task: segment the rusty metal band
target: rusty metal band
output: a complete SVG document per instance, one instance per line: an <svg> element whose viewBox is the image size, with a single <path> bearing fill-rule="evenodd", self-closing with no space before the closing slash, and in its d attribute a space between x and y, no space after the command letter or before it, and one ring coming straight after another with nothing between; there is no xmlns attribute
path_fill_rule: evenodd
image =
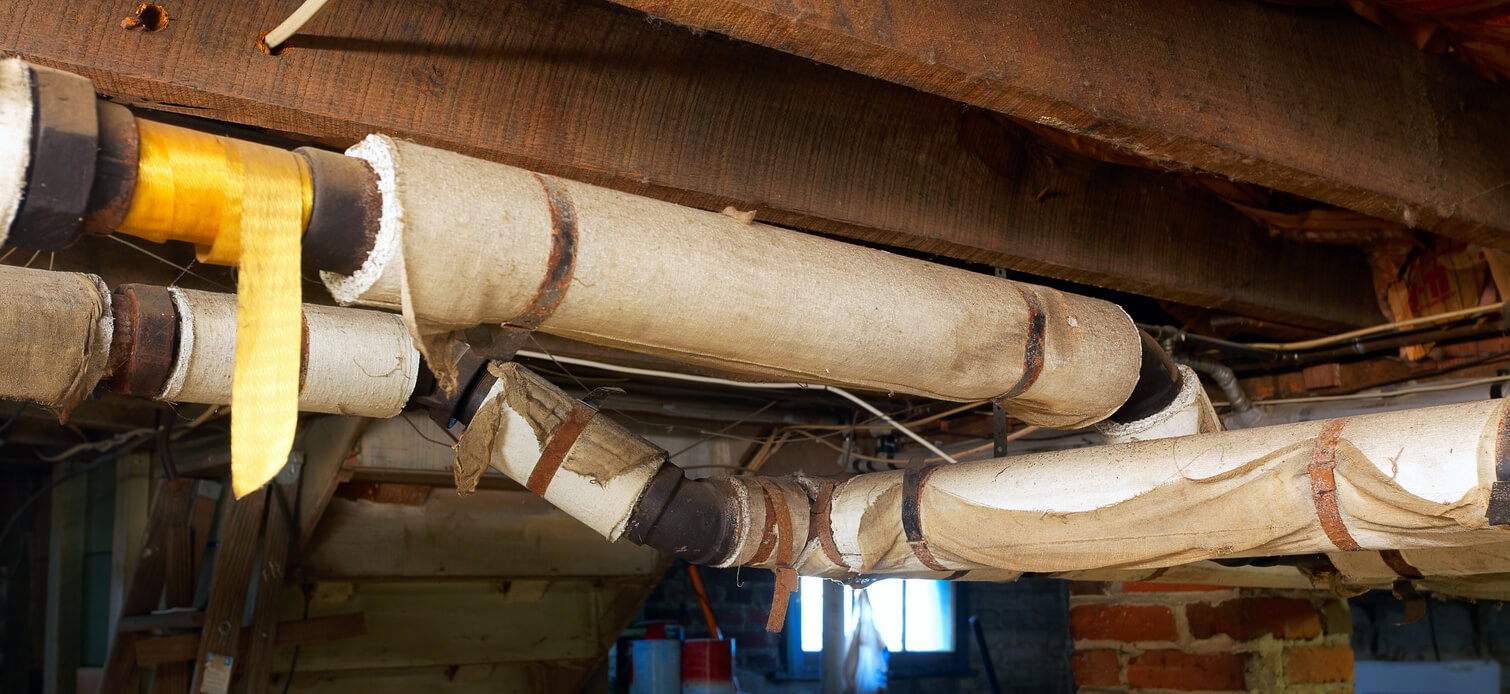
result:
<svg viewBox="0 0 1510 694"><path fill-rule="evenodd" d="M111 390L117 393L153 398L160 393L170 374L178 351L179 315L167 287L139 284L123 284L113 292L111 306L114 323L110 353L111 361Z"/></svg>
<svg viewBox="0 0 1510 694"><path fill-rule="evenodd" d="M1501 417L1498 427L1495 446L1496 481L1492 484L1486 510L1487 520L1494 526L1510 525L1510 410L1507 410Z"/></svg>
<svg viewBox="0 0 1510 694"><path fill-rule="evenodd" d="M908 468L904 471L901 507L901 519L905 537L915 556L927 567L936 571L949 572L949 568L941 564L932 554L922 530L920 500L921 491L935 466L916 465Z"/></svg>
<svg viewBox="0 0 1510 694"><path fill-rule="evenodd" d="M776 552L777 558L776 579L774 587L771 611L768 615L766 630L773 633L783 630L791 592L797 589L798 585L795 570L791 567L793 530L791 524L790 512L784 495L778 484L760 477L755 478L774 507L779 535Z"/></svg>
<svg viewBox="0 0 1510 694"><path fill-rule="evenodd" d="M1025 347L1023 373L1018 382L1008 392L996 399L999 401L1014 398L1025 392L1034 385L1043 368L1046 317L1035 292L1020 285L1015 285L1024 300L1029 313L1029 330Z"/></svg>
<svg viewBox="0 0 1510 694"><path fill-rule="evenodd" d="M598 412L585 404L578 401L553 433L541 453L541 457L535 465L525 486L530 491L542 497L568 454L578 439Z"/></svg>
<svg viewBox="0 0 1510 694"><path fill-rule="evenodd" d="M845 564L834 540L830 513L832 505L832 498L837 485L833 482L824 485L820 491L815 504L809 527L809 539L816 538L823 553L830 562L840 567L849 568Z"/></svg>
<svg viewBox="0 0 1510 694"><path fill-rule="evenodd" d="M768 494L764 500L765 512L764 532L756 553L749 562L755 564L761 563L768 559L774 551L777 545L778 536L776 524L776 516L775 505Z"/></svg>
<svg viewBox="0 0 1510 694"><path fill-rule="evenodd" d="M110 234L119 226L127 214L137 178L140 153L140 141L134 115L124 106L102 101L96 103L98 122L98 154L84 222L84 231L95 234Z"/></svg>
<svg viewBox="0 0 1510 694"><path fill-rule="evenodd" d="M561 182L553 177L534 174L544 189L551 217L551 247L547 262L547 270L538 287L535 295L523 312L504 323L505 327L531 332L552 315L565 297L574 273L577 237L577 220L574 204L569 192Z"/></svg>
<svg viewBox="0 0 1510 694"><path fill-rule="evenodd" d="M1346 551L1355 551L1363 549L1351 536L1342 520L1337 501L1336 484L1334 472L1336 465L1336 450L1342 429L1349 419L1345 417L1330 421L1322 429L1315 444L1311 461L1308 467L1312 490L1312 498L1318 519L1325 534L1338 549Z"/></svg>
<svg viewBox="0 0 1510 694"><path fill-rule="evenodd" d="M952 581L960 579L966 576L971 571L967 570L958 570L939 580Z"/></svg>
<svg viewBox="0 0 1510 694"><path fill-rule="evenodd" d="M307 384L310 350L310 335L306 312L301 308L300 314L301 334L298 387L298 392L302 395Z"/></svg>
<svg viewBox="0 0 1510 694"><path fill-rule="evenodd" d="M1385 550L1380 552L1381 558L1388 567L1402 578L1411 579L1419 579L1424 577L1423 573L1407 561L1399 550Z"/></svg>

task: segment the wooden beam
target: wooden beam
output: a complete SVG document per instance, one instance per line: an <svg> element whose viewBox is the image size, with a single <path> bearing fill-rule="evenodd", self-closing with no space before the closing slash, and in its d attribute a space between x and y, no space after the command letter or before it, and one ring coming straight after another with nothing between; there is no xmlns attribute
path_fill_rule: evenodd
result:
<svg viewBox="0 0 1510 694"><path fill-rule="evenodd" d="M610 543L585 526L528 492L480 491L463 498L451 490L436 490L425 505L380 504L340 498L333 498L310 545L305 550L303 569L308 576L324 579L472 579L496 577L523 578L619 575L652 575L661 563L655 550L624 542Z"/></svg>
<svg viewBox="0 0 1510 694"><path fill-rule="evenodd" d="M191 691L199 692L205 688L206 682L229 682L229 670L240 664L237 658L250 578L259 548L258 538L262 525L267 492L267 486L232 501L215 559L205 617L192 679ZM223 694L226 689L216 687L210 690Z"/></svg>
<svg viewBox="0 0 1510 694"><path fill-rule="evenodd" d="M125 31L118 25L123 6L112 0L73 0L0 7L0 51L88 75L100 90L135 104L310 136L341 145L375 131L550 173L711 209L755 209L762 220L1324 330L1379 321L1366 265L1356 252L1276 240L1223 204L1165 174L1060 156L1011 123L952 101L764 49L649 22L620 8L563 0L503 4L486 0L416 0L403 5L404 22L359 4L334 3L277 57L255 50L255 37L288 11L280 0L181 6L161 32ZM993 21L978 21L977 31L996 30ZM1069 52L1088 42L1076 41L1056 48Z"/></svg>
<svg viewBox="0 0 1510 694"><path fill-rule="evenodd" d="M122 618L145 614L156 607L164 589L164 578L168 570L167 549L171 527L181 527L189 509L195 482L189 479L159 480L154 494L142 545L122 602L121 613ZM136 635L130 632L116 632L112 637L103 675L101 694L122 693L135 690L137 669L135 641Z"/></svg>
<svg viewBox="0 0 1510 694"><path fill-rule="evenodd" d="M1314 198L1374 216L1496 247L1510 248L1510 128L1510 95L1447 56L1428 55L1350 13L1258 2L1057 0L1036 2L883 0L614 0L683 25L718 32L1097 140L1177 169L1196 168Z"/></svg>
<svg viewBox="0 0 1510 694"><path fill-rule="evenodd" d="M317 589L309 604L311 615L329 611L361 611L365 616L365 632L360 636L301 646L297 666L299 672L341 671L564 659L595 659L603 653L600 630L605 626L601 605L621 592L635 593L634 607L644 598L643 576L625 579L565 580L555 581L538 602L508 602L499 582L375 582L358 584L325 600ZM284 615L302 613L302 597L293 587L285 590ZM293 648L280 648L273 672L287 671Z"/></svg>
<svg viewBox="0 0 1510 694"><path fill-rule="evenodd" d="M351 637L362 634L365 630L365 619L359 612L278 623L273 641L275 646L292 646ZM196 657L200 635L191 633L169 636L138 639L136 643L137 660L145 666L186 663ZM244 628L242 641L251 641L251 632Z"/></svg>

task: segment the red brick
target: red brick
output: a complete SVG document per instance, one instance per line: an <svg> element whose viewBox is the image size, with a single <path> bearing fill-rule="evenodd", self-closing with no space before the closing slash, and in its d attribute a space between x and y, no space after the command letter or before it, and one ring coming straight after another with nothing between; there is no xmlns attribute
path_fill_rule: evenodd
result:
<svg viewBox="0 0 1510 694"><path fill-rule="evenodd" d="M1124 582L1122 586L1123 592L1134 593L1157 592L1202 592L1230 590L1229 587L1215 585L1180 583L1141 582Z"/></svg>
<svg viewBox="0 0 1510 694"><path fill-rule="evenodd" d="M1292 683L1322 683L1347 682L1352 680L1354 671L1354 656L1350 646L1298 646L1286 649L1285 654L1286 679Z"/></svg>
<svg viewBox="0 0 1510 694"><path fill-rule="evenodd" d="M1073 655L1072 661L1076 684L1082 686L1115 686L1121 684L1121 675L1118 651L1107 649L1079 651Z"/></svg>
<svg viewBox="0 0 1510 694"><path fill-rule="evenodd" d="M1158 688L1185 691L1246 691L1245 663L1243 655L1230 653L1196 654L1164 650L1146 652L1135 657L1129 662L1127 671L1128 683L1132 688Z"/></svg>
<svg viewBox="0 0 1510 694"><path fill-rule="evenodd" d="M1073 607L1070 612L1071 632L1075 639L1102 639L1122 641L1172 641L1178 638L1174 616L1169 607L1157 605L1081 605Z"/></svg>
<svg viewBox="0 0 1510 694"><path fill-rule="evenodd" d="M1294 639L1313 638L1321 634L1321 622L1316 608L1308 600L1285 598L1239 598L1214 605L1199 603L1187 605L1185 611L1193 638L1209 638L1218 634L1226 634L1237 640L1251 640L1269 634L1277 638Z"/></svg>
<svg viewBox="0 0 1510 694"><path fill-rule="evenodd" d="M1069 581L1069 589L1071 595L1101 595L1106 594L1109 584L1105 582L1095 581Z"/></svg>

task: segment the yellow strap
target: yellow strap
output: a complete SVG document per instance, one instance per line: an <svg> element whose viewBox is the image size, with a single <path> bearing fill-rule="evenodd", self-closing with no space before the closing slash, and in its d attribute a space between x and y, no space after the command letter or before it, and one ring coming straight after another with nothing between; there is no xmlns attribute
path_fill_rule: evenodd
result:
<svg viewBox="0 0 1510 694"><path fill-rule="evenodd" d="M156 241L181 240L196 244L201 262L239 266L237 343L232 388L232 487L238 498L259 488L277 474L287 460L296 429L302 335L300 260L300 243L313 193L304 159L287 151L148 121L137 121L141 144L138 179L129 210L119 231Z"/></svg>

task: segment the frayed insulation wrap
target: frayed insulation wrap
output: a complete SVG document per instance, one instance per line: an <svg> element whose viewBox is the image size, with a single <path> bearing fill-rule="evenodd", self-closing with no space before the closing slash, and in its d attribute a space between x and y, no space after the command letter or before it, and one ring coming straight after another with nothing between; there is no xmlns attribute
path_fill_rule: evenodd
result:
<svg viewBox="0 0 1510 694"><path fill-rule="evenodd" d="M540 330L561 336L763 377L909 393L956 401L1001 399L1007 410L1033 424L1070 428L1099 421L1121 406L1131 392L1139 370L1140 346L1135 326L1120 308L1106 302L1015 282L571 181L373 135L347 152L370 163L379 178L383 215L375 249L353 276L322 275L339 302L402 308L422 349L441 373L454 333L480 325L500 325L541 313L543 295L551 298Z"/></svg>
<svg viewBox="0 0 1510 694"><path fill-rule="evenodd" d="M1146 418L1126 423L1119 423L1108 420L1096 424L1097 431L1107 443L1114 444L1215 432L1222 430L1222 424L1196 374L1189 366L1179 366L1180 379L1180 389L1173 402L1158 412Z"/></svg>
<svg viewBox="0 0 1510 694"><path fill-rule="evenodd" d="M303 305L307 343L299 401L300 411L387 418L398 414L413 391L420 363L401 317L388 313ZM216 404L230 404L237 329L236 296L171 287L170 291L179 315L179 343L174 365L159 400Z"/></svg>
<svg viewBox="0 0 1510 694"><path fill-rule="evenodd" d="M34 118L34 103L31 71L21 59L0 59L0 246L4 245L22 200L30 161Z"/></svg>
<svg viewBox="0 0 1510 694"><path fill-rule="evenodd" d="M1028 455L935 468L918 494L920 524L931 554L949 570L990 568L1039 573L1099 569L1154 569L1213 558L1294 555L1357 550L1415 550L1486 545L1510 541L1510 531L1489 524L1487 512L1497 459L1510 454L1504 401L1494 401ZM830 515L836 542L852 572L886 574L913 571L919 560L909 550L900 518L903 472L862 475L838 486Z"/></svg>
<svg viewBox="0 0 1510 694"><path fill-rule="evenodd" d="M497 469L612 541L622 536L630 516L650 480L665 462L667 453L605 417L580 417L582 404L515 363L489 365L498 380L462 436L457 448L457 472L459 487L465 492L488 467ZM585 422L585 427L568 427L570 421ZM553 451L554 460L541 460Z"/></svg>
<svg viewBox="0 0 1510 694"><path fill-rule="evenodd" d="M0 397L36 403L56 411L64 418L80 400L86 397L107 373L113 323L108 291L100 277L92 275L0 266L0 295L6 298L0 305L0 342L6 353L0 364Z"/></svg>

